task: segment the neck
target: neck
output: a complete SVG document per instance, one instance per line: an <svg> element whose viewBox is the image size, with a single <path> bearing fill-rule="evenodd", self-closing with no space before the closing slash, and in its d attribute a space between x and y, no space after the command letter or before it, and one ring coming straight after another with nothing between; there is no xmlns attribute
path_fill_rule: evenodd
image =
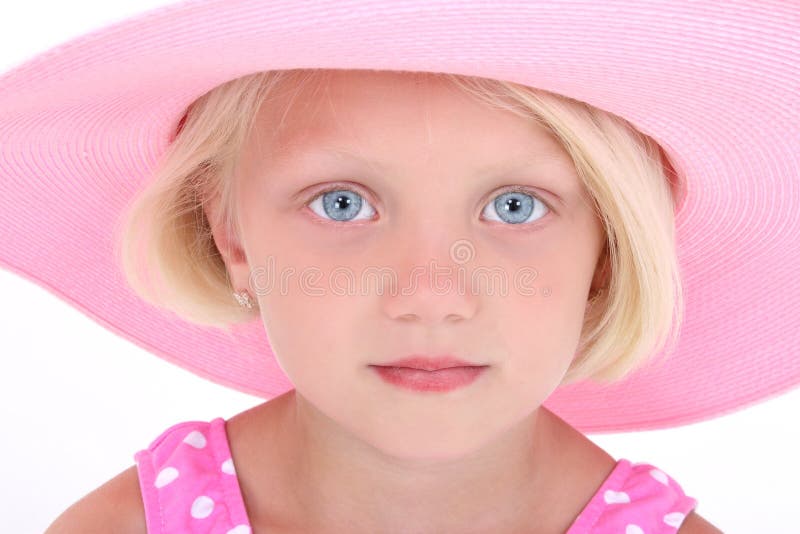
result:
<svg viewBox="0 0 800 534"><path fill-rule="evenodd" d="M551 445L551 419L546 409L540 407L500 434L457 456L436 457L389 454L362 440L319 411L293 389L285 398L276 436L282 455L287 470L285 487L292 487L294 499L290 505L302 519L304 528L309 531L387 532L391 531L446 532L462 531L466 524L478 532L530 530L532 517L547 517L555 493L549 483L557 472L553 460L558 453Z"/></svg>

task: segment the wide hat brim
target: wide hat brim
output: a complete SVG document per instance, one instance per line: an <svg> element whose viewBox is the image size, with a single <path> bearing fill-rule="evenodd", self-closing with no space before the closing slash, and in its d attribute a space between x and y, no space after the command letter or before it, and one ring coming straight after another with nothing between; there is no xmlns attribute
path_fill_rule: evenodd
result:
<svg viewBox="0 0 800 534"><path fill-rule="evenodd" d="M162 358L214 382L269 400L293 387L275 360L260 320L235 328L235 335L190 324L148 305L129 290L113 257L112 230L121 211L154 170L189 102L225 81L262 70L301 68L385 69L448 72L509 80L575 98L623 117L662 144L687 187L676 214L679 261L686 295L686 314L676 352L660 366L647 365L611 386L585 381L561 387L544 404L582 432L596 433L663 428L709 419L776 396L800 384L800 181L800 40L800 11L790 4L763 2L731 5L726 2L495 2L262 2L225 0L181 3L153 10L57 46L0 76L0 264L52 292L109 329Z"/></svg>

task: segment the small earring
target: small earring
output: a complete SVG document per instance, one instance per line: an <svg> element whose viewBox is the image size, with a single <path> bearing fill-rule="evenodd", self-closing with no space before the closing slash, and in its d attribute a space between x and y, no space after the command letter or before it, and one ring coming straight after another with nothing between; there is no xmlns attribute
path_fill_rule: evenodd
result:
<svg viewBox="0 0 800 534"><path fill-rule="evenodd" d="M251 310L254 306L253 302L250 296L246 290L239 292L233 292L233 295L236 299L240 306Z"/></svg>

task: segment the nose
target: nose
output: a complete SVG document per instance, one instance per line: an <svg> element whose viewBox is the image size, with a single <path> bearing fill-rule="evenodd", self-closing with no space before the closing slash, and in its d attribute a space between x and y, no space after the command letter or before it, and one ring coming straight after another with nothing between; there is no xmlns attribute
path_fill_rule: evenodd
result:
<svg viewBox="0 0 800 534"><path fill-rule="evenodd" d="M453 245L467 241L449 237L444 233L430 232L419 239L402 239L404 245L394 248L392 253L394 270L397 274L397 285L386 289L381 296L383 309L387 316L398 321L422 323L429 326L445 323L456 323L470 318L475 314L478 304L478 299L470 285L468 264Z"/></svg>

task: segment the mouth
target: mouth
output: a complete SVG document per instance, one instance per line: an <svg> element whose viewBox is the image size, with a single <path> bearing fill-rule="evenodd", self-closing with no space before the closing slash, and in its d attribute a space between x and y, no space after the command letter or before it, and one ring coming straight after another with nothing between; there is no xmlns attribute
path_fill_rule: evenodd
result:
<svg viewBox="0 0 800 534"><path fill-rule="evenodd" d="M489 365L479 366L456 366L436 369L431 371L417 368L370 365L385 382L404 389L428 392L445 392L467 386L474 382L488 369Z"/></svg>
<svg viewBox="0 0 800 534"><path fill-rule="evenodd" d="M431 356L414 354L397 360L378 365L373 365L376 367L401 368L428 371L436 371L453 368L475 368L486 367L489 365L483 364L478 364L457 358L451 355Z"/></svg>

